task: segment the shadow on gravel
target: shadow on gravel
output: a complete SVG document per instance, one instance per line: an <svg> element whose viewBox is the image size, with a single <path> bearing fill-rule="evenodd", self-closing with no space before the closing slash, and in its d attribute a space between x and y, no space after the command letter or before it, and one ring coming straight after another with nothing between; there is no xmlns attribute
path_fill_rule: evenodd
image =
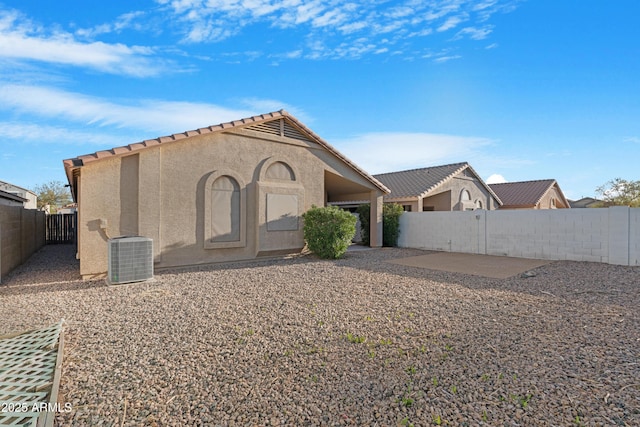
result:
<svg viewBox="0 0 640 427"><path fill-rule="evenodd" d="M25 263L18 267L5 277L0 285L0 295L9 295L32 294L70 290L75 290L106 286L105 280L82 281L79 271L79 262L76 258L75 245L46 245L28 259Z"/></svg>

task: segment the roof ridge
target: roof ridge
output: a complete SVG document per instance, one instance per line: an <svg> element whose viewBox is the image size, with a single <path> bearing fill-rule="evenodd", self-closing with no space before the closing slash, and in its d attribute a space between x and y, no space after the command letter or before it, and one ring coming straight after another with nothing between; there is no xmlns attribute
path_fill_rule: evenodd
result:
<svg viewBox="0 0 640 427"><path fill-rule="evenodd" d="M557 180L553 179L538 179L536 180L516 181L509 182L497 183L487 184L490 185L494 185L513 184L527 183L540 182L553 182Z"/></svg>
<svg viewBox="0 0 640 427"><path fill-rule="evenodd" d="M442 165L430 166L419 168L415 168L398 171L388 172L373 175L374 177L382 175L386 175L395 174L406 172L410 172L422 170L447 167L461 165L469 165L469 163L465 161L466 162L459 162Z"/></svg>

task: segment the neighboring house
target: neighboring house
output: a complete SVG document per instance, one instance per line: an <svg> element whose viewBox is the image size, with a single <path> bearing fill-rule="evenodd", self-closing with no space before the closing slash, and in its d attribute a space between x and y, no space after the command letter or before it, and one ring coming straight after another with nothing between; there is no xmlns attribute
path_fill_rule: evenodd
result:
<svg viewBox="0 0 640 427"><path fill-rule="evenodd" d="M12 184L4 181L0 181L0 190L20 197L25 200L22 206L26 209L37 209L37 195L33 192L29 190Z"/></svg>
<svg viewBox="0 0 640 427"><path fill-rule="evenodd" d="M0 205L11 206L16 206L23 207L28 200L24 198L11 193L0 190Z"/></svg>
<svg viewBox="0 0 640 427"><path fill-rule="evenodd" d="M313 205L323 206L340 197L364 196L372 203L371 246L382 246L382 196L390 190L357 166L287 112L283 110L177 134L63 160L74 200L78 203L78 253L82 277L102 276L107 270L107 239L118 236L137 235L153 238L155 267L179 266L254 258L258 256L298 251L304 247L301 215Z"/></svg>
<svg viewBox="0 0 640 427"><path fill-rule="evenodd" d="M548 179L544 180L539 180L489 184L489 186L498 196L503 203L500 209L551 209L570 208L569 204L558 184L555 179Z"/></svg>
<svg viewBox="0 0 640 427"><path fill-rule="evenodd" d="M57 209L56 213L59 214L73 214L77 212L77 203L69 203L58 209Z"/></svg>
<svg viewBox="0 0 640 427"><path fill-rule="evenodd" d="M607 206L606 202L602 200L597 199L590 197L585 197L575 201L568 200L569 204L570 204L571 208L594 208Z"/></svg>
<svg viewBox="0 0 640 427"><path fill-rule="evenodd" d="M384 203L396 203L402 205L405 211L419 212L426 211L456 211L482 209L493 210L500 206L501 201L486 183L479 176L467 162L459 163L374 175L374 177L392 191L384 197ZM365 200L352 200L344 199L333 204L351 209L368 202Z"/></svg>

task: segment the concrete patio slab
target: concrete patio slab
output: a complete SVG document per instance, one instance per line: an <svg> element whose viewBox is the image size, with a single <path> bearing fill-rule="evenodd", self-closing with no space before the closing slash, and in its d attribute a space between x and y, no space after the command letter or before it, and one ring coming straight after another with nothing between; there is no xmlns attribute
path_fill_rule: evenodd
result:
<svg viewBox="0 0 640 427"><path fill-rule="evenodd" d="M503 279L517 275L534 268L548 264L553 261L534 259L497 256L478 254L474 254L447 252L435 252L423 255L405 258L397 259L389 261L391 263L408 266L444 271L460 273L492 278Z"/></svg>

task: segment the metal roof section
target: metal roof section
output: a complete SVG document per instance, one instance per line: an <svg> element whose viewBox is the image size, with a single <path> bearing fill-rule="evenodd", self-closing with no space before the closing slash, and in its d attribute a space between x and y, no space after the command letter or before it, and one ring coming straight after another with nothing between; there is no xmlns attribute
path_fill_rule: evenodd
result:
<svg viewBox="0 0 640 427"><path fill-rule="evenodd" d="M63 160L65 170L75 200L76 199L74 172L88 163L106 158L131 154L144 149L164 144L177 142L194 136L227 131L241 128L294 139L315 142L337 157L361 175L384 193L391 192L386 186L358 166L332 146L317 135L284 109L274 112L254 116L220 124L160 137L106 150L98 151L94 153L78 156L74 158Z"/></svg>
<svg viewBox="0 0 640 427"><path fill-rule="evenodd" d="M555 185L559 190L565 204L570 206L564 197L555 179L546 179L542 180L538 180L514 182L491 184L490 186L501 199L504 203L503 207L535 207L549 190Z"/></svg>
<svg viewBox="0 0 640 427"><path fill-rule="evenodd" d="M56 411L60 409L57 405L59 384L62 366L63 348L63 329L64 319L58 323L46 328L0 336L0 402L3 406L0 416L0 426L41 426L48 427L53 426Z"/></svg>
<svg viewBox="0 0 640 427"><path fill-rule="evenodd" d="M503 202L494 191L487 185L467 162L460 162L451 164L408 170L374 175L374 177L380 181L386 186L391 189L391 193L384 198L390 201L418 197L423 198L428 196L442 186L448 181L466 169L469 170L495 199L500 206Z"/></svg>

